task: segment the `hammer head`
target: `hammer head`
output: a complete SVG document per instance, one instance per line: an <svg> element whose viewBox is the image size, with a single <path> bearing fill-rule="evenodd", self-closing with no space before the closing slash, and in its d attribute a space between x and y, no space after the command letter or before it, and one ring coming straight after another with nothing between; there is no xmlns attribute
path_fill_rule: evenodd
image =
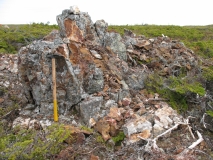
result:
<svg viewBox="0 0 213 160"><path fill-rule="evenodd" d="M61 54L55 53L49 53L45 56L48 58L54 58L63 57Z"/></svg>

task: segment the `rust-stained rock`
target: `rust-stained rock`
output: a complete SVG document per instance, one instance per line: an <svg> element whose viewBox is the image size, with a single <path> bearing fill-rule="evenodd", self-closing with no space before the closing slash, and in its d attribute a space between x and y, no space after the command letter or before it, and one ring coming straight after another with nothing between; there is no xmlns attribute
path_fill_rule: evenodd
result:
<svg viewBox="0 0 213 160"><path fill-rule="evenodd" d="M110 132L109 130L110 136L116 136L118 133L121 126L120 126L116 120L117 119L115 119L108 117L104 117L104 120L107 121L110 126Z"/></svg>
<svg viewBox="0 0 213 160"><path fill-rule="evenodd" d="M123 117L122 116L122 112L124 112L124 109L123 108L111 107L110 109L110 113L107 115L108 117L116 119L118 121L120 121Z"/></svg>
<svg viewBox="0 0 213 160"><path fill-rule="evenodd" d="M94 119L95 118L90 118L89 121L89 126L91 127L95 126L96 122Z"/></svg>
<svg viewBox="0 0 213 160"><path fill-rule="evenodd" d="M74 160L74 154L73 156L74 149L73 148L69 146L70 147L68 147L65 149L61 150L59 154L58 154L54 160L58 159L62 159L66 160L70 159L68 160Z"/></svg>
<svg viewBox="0 0 213 160"><path fill-rule="evenodd" d="M90 160L100 160L100 158L99 157L92 154L91 153Z"/></svg>
<svg viewBox="0 0 213 160"><path fill-rule="evenodd" d="M129 139L127 140L131 143L133 143L139 141L141 138L146 139L150 138L151 134L150 130L146 130L142 131L142 132L130 135Z"/></svg>
<svg viewBox="0 0 213 160"><path fill-rule="evenodd" d="M123 106L127 106L130 105L131 101L131 98L123 98L122 103Z"/></svg>
<svg viewBox="0 0 213 160"><path fill-rule="evenodd" d="M101 119L102 120L99 120L96 124L94 128L95 128L95 130L99 132L99 134L100 132L102 136L105 141L107 141L110 137L109 133L110 131L110 127L109 123L105 120Z"/></svg>
<svg viewBox="0 0 213 160"><path fill-rule="evenodd" d="M63 127L70 132L70 136L65 140L66 143L71 144L75 143L78 144L83 144L83 143L85 140L85 135L89 135L93 133L90 131L81 129L78 127L67 125Z"/></svg>
<svg viewBox="0 0 213 160"><path fill-rule="evenodd" d="M76 22L69 19L68 19L64 21L65 31L66 29L66 35L67 37L70 41L81 42L83 41L83 34L81 30L80 30L76 24Z"/></svg>
<svg viewBox="0 0 213 160"><path fill-rule="evenodd" d="M141 132L145 130L150 130L151 132L152 128L152 124L144 118L140 117L137 117L139 118L129 120L123 127L124 134L127 136L129 136L135 133Z"/></svg>
<svg viewBox="0 0 213 160"><path fill-rule="evenodd" d="M137 46L139 48L140 48L150 45L150 42L146 40L140 40L134 45Z"/></svg>

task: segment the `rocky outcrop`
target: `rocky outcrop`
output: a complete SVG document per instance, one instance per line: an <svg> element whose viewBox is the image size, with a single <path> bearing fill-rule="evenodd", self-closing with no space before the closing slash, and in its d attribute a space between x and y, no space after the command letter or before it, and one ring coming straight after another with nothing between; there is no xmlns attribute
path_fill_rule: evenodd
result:
<svg viewBox="0 0 213 160"><path fill-rule="evenodd" d="M111 32L107 32L107 24L105 21L101 20L93 24L88 13L80 12L77 7L71 7L71 10L64 10L61 15L57 15L57 21L59 25L60 31L54 31L42 39L22 48L19 52L19 75L29 102L34 106L32 111L44 115L51 115L52 111L51 107L52 103L52 69L51 58L56 57L56 67L57 93L59 109L59 114L65 114L69 113L70 109L75 106L81 113L82 118L86 124L95 114L100 114L104 117L104 113L98 113L99 108L105 105L106 101L104 100L113 99L116 103L126 97L131 97L130 93L130 89L139 90L144 88L143 80L145 76L144 72L139 67L135 67L133 73L126 62L127 60L126 47L121 37L118 33ZM93 104L99 97L103 97L101 101L98 99L98 106Z"/></svg>
<svg viewBox="0 0 213 160"><path fill-rule="evenodd" d="M19 106L25 106L28 102L28 100L25 95L22 89L23 89L24 86L20 83L18 73L18 56L16 55L0 54L0 118L4 118L8 120L9 121L13 121L13 120L18 114L18 110Z"/></svg>
<svg viewBox="0 0 213 160"><path fill-rule="evenodd" d="M104 140L107 141L118 134L121 129L125 133L127 145L141 140L147 140L156 136L164 132L169 128L183 121L182 117L167 104L165 99L160 98L158 94L151 94L146 92L144 82L149 74L156 71L162 76L178 76L184 68L188 74L194 74L198 60L192 51L186 48L182 42L172 40L166 36L162 36L152 39L148 39L143 36L137 36L129 30L125 30L123 38L119 33L106 31L108 25L103 19L93 23L88 13L82 12L76 6L63 11L57 18L60 31L55 30L41 40L36 41L20 50L18 56L19 63L18 64L19 76L28 104L20 111L21 116L47 119L51 120L53 118L52 99L52 65L51 60L54 56L56 60L56 73L57 95L60 119L65 119L74 124L83 123L91 127L101 134ZM22 120L24 124L32 121L31 119L17 119L14 123L14 127ZM75 117L74 121L70 116Z"/></svg>

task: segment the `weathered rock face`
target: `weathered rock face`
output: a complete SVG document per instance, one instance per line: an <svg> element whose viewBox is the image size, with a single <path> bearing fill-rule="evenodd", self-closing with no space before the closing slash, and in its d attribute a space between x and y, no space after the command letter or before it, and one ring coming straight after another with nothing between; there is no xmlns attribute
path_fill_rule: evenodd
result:
<svg viewBox="0 0 213 160"><path fill-rule="evenodd" d="M161 76L178 75L181 68L192 71L198 62L192 51L188 50L181 42L171 40L167 37L160 37L152 39L147 39L143 36L137 36L130 31L126 30L123 38L117 33L107 31L107 23L103 20L99 20L94 25L88 13L80 12L77 7L72 7L62 12L62 14L57 16L57 22L61 31L54 31L41 40L36 41L20 50L18 55L19 59L19 76L26 96L29 103L20 114L27 116L38 115L42 117L51 118L53 113L52 104L52 65L51 60L53 56L56 60L56 72L57 96L60 115L65 117L69 114L71 109L74 108L78 111L80 118L77 119L94 128L96 131L100 132L105 141L118 134L119 130L123 130L125 135L128 139L128 143L132 143L139 140L138 136L147 139L163 132L170 127L181 121L181 117L165 102L158 99L159 95L149 95L143 90L145 86L144 81L149 73L153 71L158 70Z"/></svg>
<svg viewBox="0 0 213 160"><path fill-rule="evenodd" d="M59 108L59 114L67 114L72 106L80 106L80 110L83 119L87 124L90 118L97 114L104 116L104 113L95 112L107 102L103 101L111 97L117 102L125 97L130 97L129 89L143 89L143 72L141 72L139 68L134 69L141 73L140 76L131 73L126 62L122 60L127 60L126 49L121 37L118 33L107 33L107 24L105 21L101 20L93 24L90 17L87 13L80 12L77 7L71 7L71 10L64 10L61 15L56 16L60 28L60 32L54 31L47 36L42 39L44 40L35 41L31 44L22 48L19 52L19 73L21 82L25 86L24 89L29 102L34 106L32 110L33 113L39 113L43 115L51 115L52 111L51 107L52 103L52 69L51 58L54 56L56 60L57 95ZM100 96L105 97L99 100ZM26 114L30 114L29 110ZM98 98L97 105L95 105L97 100Z"/></svg>
<svg viewBox="0 0 213 160"><path fill-rule="evenodd" d="M47 109L48 104L52 103L52 97L51 88L52 84L51 63L51 59L50 55L64 49L64 53L66 54L68 49L66 47L63 43L59 37L53 41L37 41L27 47L23 47L20 51L19 57L20 59L21 65L19 65L19 72L22 83L26 86L26 95L30 95L29 100L36 106L40 108L41 113L45 114L47 113L51 113L52 110ZM66 110L68 108L74 104L78 103L81 99L81 95L82 91L81 86L74 75L75 70L66 61L64 57L59 56L56 60L57 82L57 89L58 101L60 108L61 113L64 113Z"/></svg>
<svg viewBox="0 0 213 160"><path fill-rule="evenodd" d="M17 109L18 105L23 105L25 106L28 102L28 101L24 94L22 89L23 87L23 85L19 82L18 73L18 56L16 55L0 54L0 117L3 116L10 111L14 110L14 108Z"/></svg>
<svg viewBox="0 0 213 160"><path fill-rule="evenodd" d="M105 46L105 38L107 31L108 24L103 20L97 20L95 24L95 28L98 36L100 40L101 46Z"/></svg>
<svg viewBox="0 0 213 160"><path fill-rule="evenodd" d="M126 48L123 42L122 43L122 39L120 35L120 34L112 32L109 33L108 31L105 36L104 41L105 46L109 46L112 50L113 52L117 54L119 58L125 61L127 60L126 49Z"/></svg>

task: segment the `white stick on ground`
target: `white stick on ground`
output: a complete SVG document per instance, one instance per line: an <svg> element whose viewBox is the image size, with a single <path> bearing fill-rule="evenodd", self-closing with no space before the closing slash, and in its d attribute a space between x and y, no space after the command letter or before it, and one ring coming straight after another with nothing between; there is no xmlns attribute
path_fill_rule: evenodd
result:
<svg viewBox="0 0 213 160"><path fill-rule="evenodd" d="M187 118L186 123L178 123L176 124L172 127L161 134L157 136L153 139L145 139L140 136L136 136L139 138L147 141L148 142L146 146L145 147L145 148L150 149L153 147L154 149L159 150L161 149L156 145L158 144L156 144L159 137L161 137L166 134L177 128L180 124L185 125L187 125L189 129L189 131L194 139L195 139L195 138L191 130L191 127L189 125L188 120ZM181 151L180 155L186 154L189 150L194 148L195 147L200 143L203 141L203 137L202 136L199 132L198 130L197 133L197 134L199 138L198 140L192 143L192 145L191 145L182 152Z"/></svg>
<svg viewBox="0 0 213 160"><path fill-rule="evenodd" d="M187 148L185 149L180 153L177 155L181 157L187 154L190 150L194 148L204 140L202 136L199 132L198 130L197 133L197 134L199 138L198 140L192 143L192 145L191 145Z"/></svg>
<svg viewBox="0 0 213 160"><path fill-rule="evenodd" d="M188 121L189 123L189 119L187 119L186 122L188 125L187 125L190 133L193 139L195 139L195 137L193 133L192 134L191 125L190 127Z"/></svg>
<svg viewBox="0 0 213 160"><path fill-rule="evenodd" d="M180 124L181 123L178 123L176 124L172 127L161 134L157 136L153 139L145 139L140 136L136 136L139 138L147 141L148 142L145 147L147 150L151 149L152 147L157 150L161 150L160 149L157 145L158 144L156 144L159 137L161 137L166 134L177 128Z"/></svg>
<svg viewBox="0 0 213 160"><path fill-rule="evenodd" d="M181 123L178 123L176 124L172 127L161 134L157 136L152 140L156 141L159 137L161 137L166 134L177 128L180 124Z"/></svg>
<svg viewBox="0 0 213 160"><path fill-rule="evenodd" d="M198 130L197 133L197 134L199 138L198 140L192 143L193 144L189 146L188 149L193 149L195 147L204 140L202 136Z"/></svg>
<svg viewBox="0 0 213 160"><path fill-rule="evenodd" d="M204 128L208 128L206 126L205 119L206 113L204 113L202 119L201 118L201 123L203 123Z"/></svg>

